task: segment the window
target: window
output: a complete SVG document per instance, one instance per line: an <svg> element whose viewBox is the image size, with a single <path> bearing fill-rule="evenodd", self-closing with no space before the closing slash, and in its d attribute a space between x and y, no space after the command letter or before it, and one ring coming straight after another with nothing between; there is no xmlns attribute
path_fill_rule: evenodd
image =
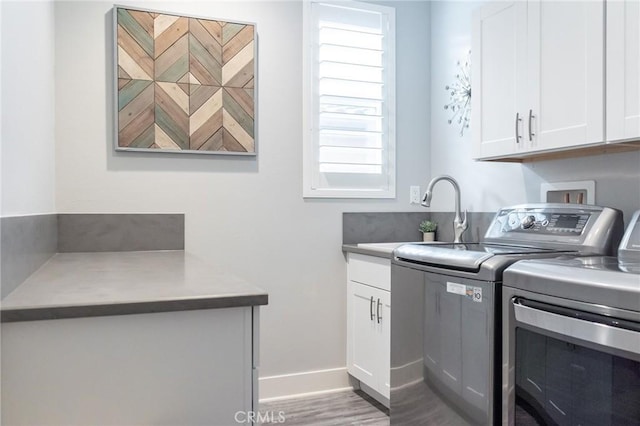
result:
<svg viewBox="0 0 640 426"><path fill-rule="evenodd" d="M395 12L393 8L366 3L346 1L332 3L311 0L304 3L305 31L303 45L304 68L303 111L304 130L303 167L305 197L351 198L395 198Z"/></svg>

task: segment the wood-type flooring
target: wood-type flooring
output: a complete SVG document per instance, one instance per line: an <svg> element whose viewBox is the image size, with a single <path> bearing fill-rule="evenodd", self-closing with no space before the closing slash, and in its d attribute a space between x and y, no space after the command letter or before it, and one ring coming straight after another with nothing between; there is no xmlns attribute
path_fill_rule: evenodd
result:
<svg viewBox="0 0 640 426"><path fill-rule="evenodd" d="M260 404L260 411L263 416L267 416L273 419L271 423L263 421L263 425L274 424L281 424L287 426L354 426L358 425L377 426L389 426L388 410L380 404L361 391L347 391L316 396L268 402Z"/></svg>

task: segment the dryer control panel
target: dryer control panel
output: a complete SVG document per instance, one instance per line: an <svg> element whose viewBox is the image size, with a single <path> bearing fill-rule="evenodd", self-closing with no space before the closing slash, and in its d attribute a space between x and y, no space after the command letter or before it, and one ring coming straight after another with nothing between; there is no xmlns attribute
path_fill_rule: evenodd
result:
<svg viewBox="0 0 640 426"><path fill-rule="evenodd" d="M640 209L634 213L620 244L618 256L622 262L640 262Z"/></svg>

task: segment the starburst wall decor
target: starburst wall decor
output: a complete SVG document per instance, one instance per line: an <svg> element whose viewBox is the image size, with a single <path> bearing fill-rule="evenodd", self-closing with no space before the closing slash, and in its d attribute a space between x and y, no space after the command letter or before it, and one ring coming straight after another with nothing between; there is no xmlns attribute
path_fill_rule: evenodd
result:
<svg viewBox="0 0 640 426"><path fill-rule="evenodd" d="M466 62L457 61L458 72L455 76L455 81L450 85L445 86L445 90L449 92L450 98L449 103L444 106L444 110L450 110L452 114L448 122L450 124L456 124L460 126L460 136L463 136L465 129L469 129L470 121L471 93L470 68L471 53L469 50Z"/></svg>

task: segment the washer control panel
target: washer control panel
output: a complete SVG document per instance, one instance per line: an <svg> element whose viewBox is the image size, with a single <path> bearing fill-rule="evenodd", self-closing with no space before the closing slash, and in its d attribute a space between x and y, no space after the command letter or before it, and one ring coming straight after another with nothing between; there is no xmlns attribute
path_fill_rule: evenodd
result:
<svg viewBox="0 0 640 426"><path fill-rule="evenodd" d="M602 213L602 208L595 206L586 206L559 204L529 204L502 209L498 212L491 226L491 237L500 237L529 238L537 235L541 238L562 239L580 237L589 228L589 224L595 222Z"/></svg>
<svg viewBox="0 0 640 426"><path fill-rule="evenodd" d="M577 250L584 250L586 246L590 252L607 254L613 252L619 243L623 230L622 211L601 206L555 203L532 203L503 208L498 211L484 236L484 242L544 245L557 248L573 247Z"/></svg>
<svg viewBox="0 0 640 426"><path fill-rule="evenodd" d="M579 213L581 214L569 213L513 212L508 214L507 226L502 228L504 232L530 232L548 234L581 234L592 215L589 213Z"/></svg>

